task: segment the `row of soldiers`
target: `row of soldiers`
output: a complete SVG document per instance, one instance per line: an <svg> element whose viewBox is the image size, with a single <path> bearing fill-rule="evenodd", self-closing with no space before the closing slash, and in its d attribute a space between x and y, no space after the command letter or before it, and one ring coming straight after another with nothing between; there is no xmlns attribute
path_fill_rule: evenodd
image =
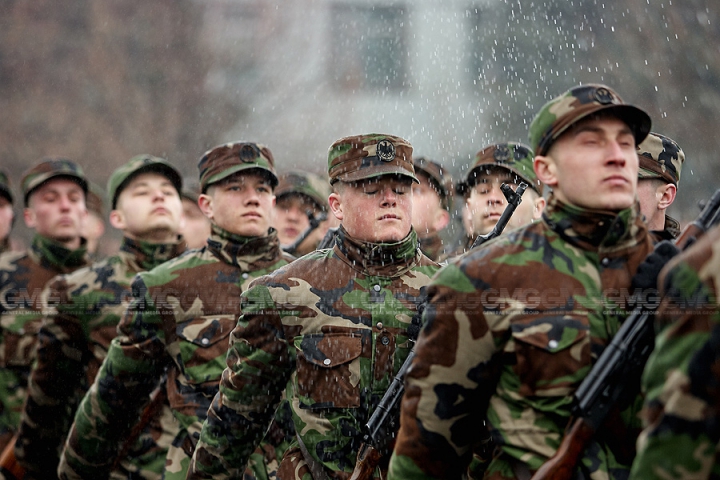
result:
<svg viewBox="0 0 720 480"><path fill-rule="evenodd" d="M440 164L412 154L412 146L400 137L381 134L350 136L332 143L328 155L329 194L325 197L301 175L288 183L308 187L284 197L271 152L260 144L241 142L217 146L200 158L197 205L212 227L203 247L187 250L180 230L182 178L167 160L138 156L112 174L108 187L111 224L125 234L119 254L89 266L77 225L88 183L78 166L67 161L44 161L22 178L26 222L38 232L28 253L0 256L2 291L2 355L0 394L5 443L17 430L14 451L28 478L312 478L348 478L354 469L365 423L418 339L409 376L395 453L387 452L372 476L399 478L529 478L557 448L570 413L572 392L623 321L624 299L608 292L629 292L633 285L655 285L666 256L649 268L645 259L660 239L677 236L677 226L664 212L675 196L684 155L674 141L650 131L650 117L603 85L587 85L572 89L543 106L530 128L530 146L509 142L481 149L463 181L453 188ZM582 477L626 478L634 455L628 453L638 436L640 396L590 446L577 470ZM476 250L468 247L496 224L508 202L499 186L523 183L529 186L505 236ZM453 190L465 200L467 242L453 253L438 240L449 219L449 199ZM297 259L283 251L324 212L340 221L325 249L313 250L325 228L317 228L293 249ZM664 372L654 371L653 426L664 420ZM272 228L275 197L284 212L299 211L297 226ZM60 212L50 234L41 221L51 207ZM530 306L526 291L544 292ZM479 450L490 438L491 450L486 459ZM652 429L642 446L655 446ZM693 450L693 462L711 448ZM443 270L435 259L450 258ZM647 467L660 477L657 462ZM710 248L704 238L695 248Z"/></svg>

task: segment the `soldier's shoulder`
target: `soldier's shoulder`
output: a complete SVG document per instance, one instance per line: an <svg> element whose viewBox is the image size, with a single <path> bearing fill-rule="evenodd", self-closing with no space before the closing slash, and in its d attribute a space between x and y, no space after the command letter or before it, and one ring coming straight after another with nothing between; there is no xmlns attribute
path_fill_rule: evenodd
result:
<svg viewBox="0 0 720 480"><path fill-rule="evenodd" d="M138 273L138 276L148 283L156 284L163 283L172 280L185 271L201 265L205 265L211 263L218 263L219 261L215 256L210 253L206 246L202 248L187 250L175 257L159 265L148 271Z"/></svg>
<svg viewBox="0 0 720 480"><path fill-rule="evenodd" d="M118 268L121 262L120 258L117 256L112 256L95 262L90 265L80 268L70 273L58 275L55 279L61 279L65 281L69 284L73 284L92 283L98 276L102 275L106 276L110 273L114 273Z"/></svg>
<svg viewBox="0 0 720 480"><path fill-rule="evenodd" d="M27 251L8 251L0 255L0 271L11 271L15 270L20 262L25 259L29 259L29 255Z"/></svg>
<svg viewBox="0 0 720 480"><path fill-rule="evenodd" d="M332 249L324 249L322 250L316 250L305 255L293 261L282 266L271 273L257 280L256 283L261 283L264 281L271 283L281 282L292 277L302 277L306 274L319 268L329 268L328 262L333 262L334 254Z"/></svg>

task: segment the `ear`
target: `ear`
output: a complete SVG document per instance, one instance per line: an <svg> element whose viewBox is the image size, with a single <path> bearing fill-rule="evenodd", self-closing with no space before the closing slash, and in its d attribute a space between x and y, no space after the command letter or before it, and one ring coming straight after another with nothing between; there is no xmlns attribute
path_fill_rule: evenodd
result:
<svg viewBox="0 0 720 480"><path fill-rule="evenodd" d="M546 185L552 188L556 187L558 183L557 176L557 168L555 162L552 157L539 155L535 157L533 164L534 170L539 180Z"/></svg>
<svg viewBox="0 0 720 480"><path fill-rule="evenodd" d="M659 196L658 209L662 210L666 209L673 203L676 196L677 188L675 185L669 183L661 186L658 192Z"/></svg>
<svg viewBox="0 0 720 480"><path fill-rule="evenodd" d="M538 196L538 198L534 200L533 217L533 219L537 219L541 218L542 213L546 205L546 200L542 196Z"/></svg>
<svg viewBox="0 0 720 480"><path fill-rule="evenodd" d="M200 209L206 217L212 220L214 218L213 207L213 201L212 197L206 194L201 194L198 198L198 205Z"/></svg>
<svg viewBox="0 0 720 480"><path fill-rule="evenodd" d="M343 214L342 201L341 197L338 193L334 192L329 195L328 200L330 208L332 212L337 219L341 221L343 220Z"/></svg>
<svg viewBox="0 0 720 480"><path fill-rule="evenodd" d="M450 219L450 215L448 211L444 209L439 209L436 215L433 223L433 227L436 232L438 232L446 227L449 223Z"/></svg>
<svg viewBox="0 0 720 480"><path fill-rule="evenodd" d="M119 230L124 230L126 226L125 218L123 214L120 210L115 209L110 212L109 217L109 221L112 227Z"/></svg>
<svg viewBox="0 0 720 480"><path fill-rule="evenodd" d="M24 222L28 228L33 229L36 227L36 218L35 213L32 209L28 208L24 208L23 213Z"/></svg>

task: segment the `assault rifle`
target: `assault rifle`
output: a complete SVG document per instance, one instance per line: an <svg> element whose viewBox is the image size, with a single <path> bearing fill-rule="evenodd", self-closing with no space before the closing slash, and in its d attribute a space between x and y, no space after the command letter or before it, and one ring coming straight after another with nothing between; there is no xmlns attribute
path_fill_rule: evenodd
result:
<svg viewBox="0 0 720 480"><path fill-rule="evenodd" d="M404 380L415 356L414 345L418 335L409 335L413 347L383 396L380 402L363 428L364 433L362 443L358 452L356 464L350 480L364 480L372 478L375 469L389 449L397 433L400 404L404 391ZM515 193L511 187L503 183L500 187L509 203L492 231L485 235L478 237L473 244L473 248L482 244L500 235L517 207L521 201L521 197L528 185L521 182ZM420 319L424 305L422 304L416 315Z"/></svg>
<svg viewBox="0 0 720 480"><path fill-rule="evenodd" d="M632 297L637 305L600 356L574 394L572 416L567 428L562 442L555 455L542 465L530 480L568 480L573 478L576 467L589 442L601 426L608 415L615 407L632 399L638 392L640 380L645 364L654 347L655 337L653 315L657 306L657 301L652 306L645 301L641 295L637 294ZM675 243L680 249L684 248L711 228L720 223L720 188L705 205L702 211L695 221L686 227Z"/></svg>
<svg viewBox="0 0 720 480"><path fill-rule="evenodd" d="M327 219L327 214L324 212L320 212L316 217L311 209L306 212L309 221L309 225L295 240L292 244L281 247L285 252L291 255L295 255L296 252L300 245L313 231L319 227L320 223Z"/></svg>

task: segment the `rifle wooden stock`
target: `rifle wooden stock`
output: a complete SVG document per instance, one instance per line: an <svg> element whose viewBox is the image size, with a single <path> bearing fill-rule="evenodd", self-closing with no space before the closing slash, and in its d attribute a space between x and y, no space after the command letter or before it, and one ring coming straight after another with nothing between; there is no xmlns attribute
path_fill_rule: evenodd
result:
<svg viewBox="0 0 720 480"><path fill-rule="evenodd" d="M382 454L369 443L363 443L358 453L356 465L349 480L367 480L373 478L373 472L380 462L382 458Z"/></svg>
<svg viewBox="0 0 720 480"><path fill-rule="evenodd" d="M21 480L24 478L26 471L16 460L14 449L17 439L17 435L15 435L6 446L0 455L0 474L2 474L6 480Z"/></svg>
<svg viewBox="0 0 720 480"><path fill-rule="evenodd" d="M569 424L562 442L556 453L536 471L530 480L541 480L545 479L560 480L571 480L575 472L575 468L584 452L587 444L593 436L595 431L590 425L586 423L581 418L573 421Z"/></svg>

